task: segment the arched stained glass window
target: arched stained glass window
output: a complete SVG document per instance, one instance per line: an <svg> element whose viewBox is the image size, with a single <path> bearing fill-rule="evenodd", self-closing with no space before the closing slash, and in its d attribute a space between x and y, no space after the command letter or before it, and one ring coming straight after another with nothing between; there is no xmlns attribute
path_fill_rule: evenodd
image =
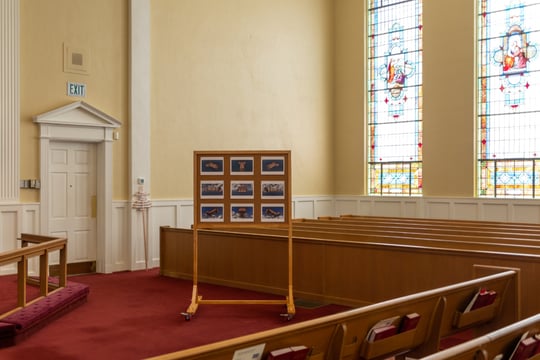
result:
<svg viewBox="0 0 540 360"><path fill-rule="evenodd" d="M422 0L368 0L368 102L368 183L368 194L373 195L422 195Z"/></svg>
<svg viewBox="0 0 540 360"><path fill-rule="evenodd" d="M478 140L477 149L478 168L477 195L483 197L522 198L540 198L540 60L537 53L540 39L540 2L536 0L478 0L478 30L477 135Z"/></svg>

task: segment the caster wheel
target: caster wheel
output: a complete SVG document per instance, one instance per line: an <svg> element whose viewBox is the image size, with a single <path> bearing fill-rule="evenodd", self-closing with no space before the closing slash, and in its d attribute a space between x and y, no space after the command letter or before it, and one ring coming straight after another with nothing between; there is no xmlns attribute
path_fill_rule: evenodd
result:
<svg viewBox="0 0 540 360"><path fill-rule="evenodd" d="M286 318L287 321L290 321L294 316L294 314L280 314L281 317Z"/></svg>

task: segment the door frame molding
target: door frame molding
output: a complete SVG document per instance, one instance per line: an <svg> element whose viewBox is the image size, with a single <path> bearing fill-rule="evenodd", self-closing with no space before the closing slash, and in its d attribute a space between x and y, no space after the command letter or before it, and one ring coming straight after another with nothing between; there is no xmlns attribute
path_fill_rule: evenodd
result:
<svg viewBox="0 0 540 360"><path fill-rule="evenodd" d="M96 265L96 272L109 273L113 271L112 250L113 241L112 234L113 230L112 217L112 145L115 129L122 125L119 121L94 107L82 101L78 101L35 116L32 121L39 125L40 151L40 179L41 183L40 196L40 227L42 233L49 234L49 204L50 200L49 187L49 163L50 141L86 142L96 143L96 175L97 197L96 238L97 242Z"/></svg>

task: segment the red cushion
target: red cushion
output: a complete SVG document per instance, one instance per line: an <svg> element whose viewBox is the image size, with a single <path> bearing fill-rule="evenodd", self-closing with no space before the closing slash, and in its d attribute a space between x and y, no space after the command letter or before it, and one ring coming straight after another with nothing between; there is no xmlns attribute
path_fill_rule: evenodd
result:
<svg viewBox="0 0 540 360"><path fill-rule="evenodd" d="M13 337L15 334L15 325L10 323L8 323L2 322L0 319L0 338Z"/></svg>
<svg viewBox="0 0 540 360"><path fill-rule="evenodd" d="M68 282L67 286L54 292L46 297L39 300L2 319L4 323L14 324L19 332L20 331L30 327L52 316L67 307L72 303L82 299L88 295L89 289L88 285L76 283Z"/></svg>

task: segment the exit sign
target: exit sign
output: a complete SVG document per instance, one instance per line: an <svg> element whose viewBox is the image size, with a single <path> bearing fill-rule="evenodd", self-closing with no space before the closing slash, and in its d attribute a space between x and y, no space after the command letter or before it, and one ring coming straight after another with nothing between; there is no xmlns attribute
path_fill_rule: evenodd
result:
<svg viewBox="0 0 540 360"><path fill-rule="evenodd" d="M79 97L85 97L86 95L86 84L79 83L67 82L67 94L68 96Z"/></svg>

